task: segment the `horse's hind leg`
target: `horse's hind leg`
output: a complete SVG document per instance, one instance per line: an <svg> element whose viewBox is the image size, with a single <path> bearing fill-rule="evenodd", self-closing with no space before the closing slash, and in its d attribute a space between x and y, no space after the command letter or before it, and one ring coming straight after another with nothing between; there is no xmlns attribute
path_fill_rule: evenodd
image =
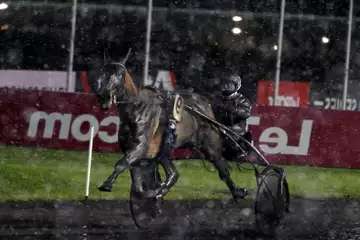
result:
<svg viewBox="0 0 360 240"><path fill-rule="evenodd" d="M203 143L201 149L205 155L206 159L207 159L213 163L219 174L220 179L225 182L231 193L235 201L245 197L247 193L247 190L243 188L237 188L230 176L228 161L222 159L221 139L218 133L213 130L208 129L211 131L206 131L205 135L203 138Z"/></svg>
<svg viewBox="0 0 360 240"><path fill-rule="evenodd" d="M222 160L221 157L219 158L217 158L213 163L217 170L219 174L220 179L225 182L227 186L232 194L233 198L236 200L243 198L247 195L247 189L243 188L238 188L233 181L230 176L229 168L228 163L226 160Z"/></svg>
<svg viewBox="0 0 360 240"><path fill-rule="evenodd" d="M158 194L157 197L161 198L165 196L170 189L172 187L173 187L179 178L179 174L175 166L170 158L165 158L167 159L159 159L160 163L164 169L166 176L166 180L157 190Z"/></svg>
<svg viewBox="0 0 360 240"><path fill-rule="evenodd" d="M175 140L170 132L171 131L173 130L170 129L166 129L165 132L164 136L157 158L164 170L166 175L166 179L164 184L162 184L158 190L158 197L162 197L169 191L171 187L175 185L175 184L179 178L179 174L175 166L170 158Z"/></svg>

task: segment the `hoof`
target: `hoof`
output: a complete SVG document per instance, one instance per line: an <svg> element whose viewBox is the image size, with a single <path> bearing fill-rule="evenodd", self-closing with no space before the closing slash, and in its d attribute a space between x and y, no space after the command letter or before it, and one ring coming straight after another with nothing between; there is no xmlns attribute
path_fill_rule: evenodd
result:
<svg viewBox="0 0 360 240"><path fill-rule="evenodd" d="M112 192L112 186L108 184L105 183L103 184L98 188L100 190L98 191L107 192Z"/></svg>
<svg viewBox="0 0 360 240"><path fill-rule="evenodd" d="M237 201L246 197L248 193L248 190L244 188L237 188L236 190L232 192L233 197L236 203L237 202L239 202Z"/></svg>

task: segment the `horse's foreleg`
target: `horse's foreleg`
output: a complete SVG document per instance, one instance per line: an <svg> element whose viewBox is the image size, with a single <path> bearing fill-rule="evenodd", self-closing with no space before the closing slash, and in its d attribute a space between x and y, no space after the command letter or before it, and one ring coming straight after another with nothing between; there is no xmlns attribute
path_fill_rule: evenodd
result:
<svg viewBox="0 0 360 240"><path fill-rule="evenodd" d="M145 151L146 152L148 145L148 139L144 133L139 131L137 131L137 136L131 144L130 148L131 150L126 153L125 157L119 160L115 165L114 170L110 176L108 178L99 188L100 191L111 192L112 190L112 185L115 183L116 179L120 173L127 169L132 165L136 164L139 159L144 156Z"/></svg>
<svg viewBox="0 0 360 240"><path fill-rule="evenodd" d="M112 190L112 186L115 182L119 174L120 174L124 171L129 168L129 165L126 158L124 156L123 158L117 161L115 165L113 173L109 176L107 180L99 187L99 190L105 192L111 192Z"/></svg>

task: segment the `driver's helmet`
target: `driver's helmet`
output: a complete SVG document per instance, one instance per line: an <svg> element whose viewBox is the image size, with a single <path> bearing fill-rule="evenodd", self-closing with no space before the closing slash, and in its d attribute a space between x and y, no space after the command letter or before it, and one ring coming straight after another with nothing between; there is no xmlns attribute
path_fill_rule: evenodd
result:
<svg viewBox="0 0 360 240"><path fill-rule="evenodd" d="M232 74L234 75L230 75L230 77L222 84L221 89L223 96L227 97L230 96L238 91L241 87L241 79L239 75L237 74Z"/></svg>

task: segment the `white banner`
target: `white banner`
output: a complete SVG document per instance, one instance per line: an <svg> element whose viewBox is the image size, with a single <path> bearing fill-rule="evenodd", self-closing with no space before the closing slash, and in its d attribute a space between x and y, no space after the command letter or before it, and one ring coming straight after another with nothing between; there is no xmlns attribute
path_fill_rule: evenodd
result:
<svg viewBox="0 0 360 240"><path fill-rule="evenodd" d="M159 88L170 91L175 89L176 85L176 78L174 73L170 71L166 70L159 70L155 79L154 80L152 76L148 76L144 85L152 85L158 88Z"/></svg>
<svg viewBox="0 0 360 240"><path fill-rule="evenodd" d="M64 71L47 71L25 70L0 70L0 87L11 87L23 89L30 89L48 91L67 92L67 73ZM70 83L69 90L71 92L75 92L75 84L76 72L72 72L72 82Z"/></svg>

